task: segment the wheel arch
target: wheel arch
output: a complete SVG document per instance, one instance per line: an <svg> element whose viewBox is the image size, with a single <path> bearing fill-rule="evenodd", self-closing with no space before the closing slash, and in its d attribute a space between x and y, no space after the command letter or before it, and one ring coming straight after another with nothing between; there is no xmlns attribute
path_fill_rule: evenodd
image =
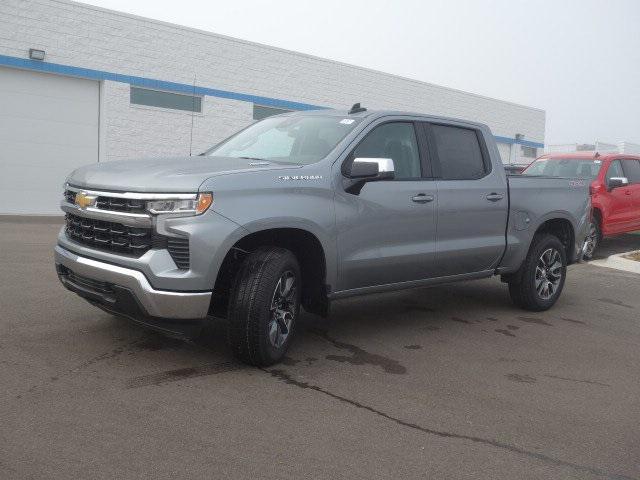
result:
<svg viewBox="0 0 640 480"><path fill-rule="evenodd" d="M323 316L327 316L329 307L327 277L327 257L326 250L317 235L304 228L279 226L260 229L252 231L238 240L227 252L217 275L214 287L210 312L214 315L220 317L226 317L231 286L240 265L246 256L257 248L265 246L273 246L285 248L294 254L300 266L302 281L302 304L305 310Z"/></svg>
<svg viewBox="0 0 640 480"><path fill-rule="evenodd" d="M548 233L557 237L564 246L567 263L572 263L576 255L575 230L573 223L566 216L555 216L557 217L548 218L540 224L534 233L530 245L536 235L543 233Z"/></svg>

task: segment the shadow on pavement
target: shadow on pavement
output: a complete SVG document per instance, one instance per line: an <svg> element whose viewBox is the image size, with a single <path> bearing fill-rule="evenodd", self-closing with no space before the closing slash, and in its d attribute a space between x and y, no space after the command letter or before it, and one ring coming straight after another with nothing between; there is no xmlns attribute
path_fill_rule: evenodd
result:
<svg viewBox="0 0 640 480"><path fill-rule="evenodd" d="M640 249L640 231L634 233L619 235L614 237L604 238L598 247L593 259L604 259L611 255L618 254Z"/></svg>

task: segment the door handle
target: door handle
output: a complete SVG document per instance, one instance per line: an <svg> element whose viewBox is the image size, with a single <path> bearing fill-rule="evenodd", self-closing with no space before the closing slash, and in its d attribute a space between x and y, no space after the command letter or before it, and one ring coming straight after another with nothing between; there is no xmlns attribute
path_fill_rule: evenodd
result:
<svg viewBox="0 0 640 480"><path fill-rule="evenodd" d="M433 201L435 197L433 195L429 195L422 193L416 195L411 198L412 201L418 203L428 203Z"/></svg>
<svg viewBox="0 0 640 480"><path fill-rule="evenodd" d="M498 194L494 192L495 193L488 194L486 197L487 200L492 202L496 202L501 200L503 199L503 195L502 194Z"/></svg>
<svg viewBox="0 0 640 480"><path fill-rule="evenodd" d="M632 192L629 190L625 190L625 195L632 195Z"/></svg>

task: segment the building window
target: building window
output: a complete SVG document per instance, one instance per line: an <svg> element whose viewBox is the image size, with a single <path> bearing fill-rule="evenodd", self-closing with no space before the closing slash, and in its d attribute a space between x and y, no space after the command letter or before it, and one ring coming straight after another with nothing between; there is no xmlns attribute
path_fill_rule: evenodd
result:
<svg viewBox="0 0 640 480"><path fill-rule="evenodd" d="M131 104L148 106L193 112L202 113L202 97L190 95L167 92L131 86L130 93L130 100Z"/></svg>
<svg viewBox="0 0 640 480"><path fill-rule="evenodd" d="M271 116L289 112L290 110L276 108L253 104L253 120L261 120Z"/></svg>
<svg viewBox="0 0 640 480"><path fill-rule="evenodd" d="M533 147L523 146L522 147L522 156L528 158L536 158L537 153L537 149Z"/></svg>

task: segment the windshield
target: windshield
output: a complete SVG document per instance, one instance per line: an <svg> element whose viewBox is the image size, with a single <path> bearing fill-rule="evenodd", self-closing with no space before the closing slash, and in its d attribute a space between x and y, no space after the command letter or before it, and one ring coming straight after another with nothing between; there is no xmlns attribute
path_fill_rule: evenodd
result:
<svg viewBox="0 0 640 480"><path fill-rule="evenodd" d="M593 159L559 158L554 158L550 159L541 159L537 160L528 167L521 173L524 175L539 175L563 177L575 177L588 179L592 179L596 177L601 167L601 160Z"/></svg>
<svg viewBox="0 0 640 480"><path fill-rule="evenodd" d="M246 158L304 165L314 163L325 157L361 120L360 119L312 115L308 116L288 116L267 118L254 124L205 153L209 156L219 156L239 158Z"/></svg>

